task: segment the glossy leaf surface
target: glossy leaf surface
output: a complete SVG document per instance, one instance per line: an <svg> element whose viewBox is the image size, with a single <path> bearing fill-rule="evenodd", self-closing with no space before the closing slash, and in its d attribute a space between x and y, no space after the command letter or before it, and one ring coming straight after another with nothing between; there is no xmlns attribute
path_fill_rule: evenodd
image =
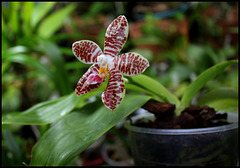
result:
<svg viewBox="0 0 240 168"><path fill-rule="evenodd" d="M115 111L114 113L109 110L104 106L97 106L103 104L99 101L98 103L101 103L96 106L96 102L89 104L84 108L79 111L71 113L58 122L46 132L43 136L37 143L34 147L32 151L32 155L31 166L52 166L57 165L63 166L65 165L90 145L111 128L131 113L140 107L147 102L151 98L148 96L131 95L127 95L123 101Z"/></svg>
<svg viewBox="0 0 240 168"><path fill-rule="evenodd" d="M30 125L40 125L44 124L51 123L61 118L68 113L72 111L79 101L80 101L81 97L79 97L73 93L70 94L70 95L62 97L52 100L40 103L34 106L23 112L18 112L10 113L2 117L2 124L11 124Z"/></svg>
<svg viewBox="0 0 240 168"><path fill-rule="evenodd" d="M180 102L177 97L170 92L159 82L145 75L141 74L136 76L131 77L133 84L140 86L149 91L154 95L156 95L160 97L165 102L171 103L176 105L177 107L180 103Z"/></svg>
<svg viewBox="0 0 240 168"><path fill-rule="evenodd" d="M46 101L35 105L23 112L18 112L10 113L6 115L3 116L2 120L2 124L9 124L30 125L41 125L51 123L58 120L63 117L70 112L76 107L82 107L85 103L86 105L85 100L88 98L101 92L106 88L106 83L104 83L101 87L94 91L84 95L78 96L74 93L69 94L69 95L52 100Z"/></svg>

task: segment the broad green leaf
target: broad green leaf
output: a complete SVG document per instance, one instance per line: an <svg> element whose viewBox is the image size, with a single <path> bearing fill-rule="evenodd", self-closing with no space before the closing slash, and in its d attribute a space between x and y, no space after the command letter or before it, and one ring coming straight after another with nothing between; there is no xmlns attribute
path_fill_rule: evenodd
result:
<svg viewBox="0 0 240 168"><path fill-rule="evenodd" d="M221 88L216 89L211 91L207 93L199 99L197 105L207 105L213 107L215 110L220 111L218 110L224 111L228 110L228 112L237 112L238 106L238 91L232 88L221 87Z"/></svg>
<svg viewBox="0 0 240 168"><path fill-rule="evenodd" d="M75 8L77 6L73 4L70 4L70 5L55 12L49 16L44 20L43 21L39 26L37 31L40 36L44 38L48 38L52 36L63 24L65 20Z"/></svg>
<svg viewBox="0 0 240 168"><path fill-rule="evenodd" d="M122 102L117 109L113 112L108 109L99 100L100 106L94 104L89 104L84 108L77 112L73 112L68 115L58 122L45 133L32 149L32 159L30 165L35 166L63 166L65 165L89 146L101 136L110 129L134 111L140 107L148 101L151 97L147 96L131 95L126 95Z"/></svg>
<svg viewBox="0 0 240 168"><path fill-rule="evenodd" d="M46 101L35 105L29 109L23 112L19 113L20 112L10 113L8 114L3 116L2 120L2 124L10 124L31 125L41 125L51 123L58 120L70 112L76 107L82 107L85 103L86 105L85 100L90 97L97 94L105 89L107 85L107 82L106 82L96 90L80 96L76 96L75 92L63 97L58 98L53 100Z"/></svg>
<svg viewBox="0 0 240 168"><path fill-rule="evenodd" d="M40 3L36 4L32 14L31 21L31 26L34 27L38 24L41 19L53 8L56 2L38 2Z"/></svg>
<svg viewBox="0 0 240 168"><path fill-rule="evenodd" d="M136 76L131 77L133 84L138 84L136 85L140 86L149 91L152 92L153 95L157 95L158 96L162 99L169 103L174 104L177 106L181 103L180 102L177 97L168 91L162 84L155 80L145 75L141 74Z"/></svg>
<svg viewBox="0 0 240 168"><path fill-rule="evenodd" d="M192 99L195 95L207 82L213 78L218 74L222 72L223 72L223 70L229 66L234 64L238 62L237 60L233 60L231 61L226 61L213 66L206 70L197 77L187 88L183 96L181 101L181 105L180 108L177 109L177 114L180 114L181 110L185 109L184 108L189 106Z"/></svg>
<svg viewBox="0 0 240 168"><path fill-rule="evenodd" d="M2 120L2 124L11 124L30 125L39 125L51 123L61 118L65 115L73 110L73 109L77 104L81 98L81 96L78 96L74 93L70 93L72 94L62 97L52 100L40 103L23 112L18 112L10 113L6 115L3 116Z"/></svg>

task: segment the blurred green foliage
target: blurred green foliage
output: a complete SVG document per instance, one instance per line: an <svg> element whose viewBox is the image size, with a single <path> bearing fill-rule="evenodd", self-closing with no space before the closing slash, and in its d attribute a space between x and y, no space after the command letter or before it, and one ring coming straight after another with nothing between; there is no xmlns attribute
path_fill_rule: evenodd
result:
<svg viewBox="0 0 240 168"><path fill-rule="evenodd" d="M3 124L5 116L20 116L16 122L21 125L13 125L2 124L2 166L20 166L24 163L29 164L31 159L31 152L39 137L55 135L50 133L56 129L62 123L67 123L71 118L78 124L79 112L86 117L90 117L86 111L92 111L99 115L105 112L100 104L94 110L92 104L99 103L99 90L83 97L74 97L73 92L77 82L89 66L80 62L73 56L71 46L74 41L88 39L95 41L103 48L106 27L112 19L121 14L128 16L130 30L137 21L130 17L135 15L137 10L136 6L130 10L132 3L128 2L11 2L2 2L2 104ZM223 20L226 24L228 18L234 14L230 13L238 6L238 2L223 2L219 3L209 2L191 3L187 12L176 12L171 18L156 18L153 12L147 10L144 14L143 25L140 29L142 36L136 39L131 33L124 48L124 52L134 51L141 54L149 60L150 66L144 74L152 78L155 82L159 82L175 95L179 100L184 95L188 86L197 76L210 67L225 61L238 59L238 41L234 43L229 42L229 36L234 41L234 36L238 36L238 24L226 29L219 21ZM235 64L207 83L196 96L199 105L206 104L221 110L236 111L238 95L238 65ZM134 93L134 89L140 92L151 95L153 88L145 89L128 84L129 94ZM167 32L157 25L166 19L178 24L172 24L167 28ZM178 33L178 27L182 26L182 20L187 22L187 34ZM142 48L145 44L158 46L157 52L149 48ZM111 117L124 117L132 112L133 107L123 115L117 114ZM139 106L150 98L147 96L139 99ZM96 100L89 105L89 97L96 95ZM105 132L116 123L109 123L104 128ZM163 7L176 4L159 2ZM74 138L79 136L72 135L70 130L64 130ZM59 129L58 136L55 140L61 138ZM208 10L213 11L212 17L210 15ZM90 137L92 143L96 137ZM46 143L45 138L39 143ZM156 91L157 97L162 94ZM135 97L130 94L129 100ZM111 115L106 112L103 116ZM83 126L88 121L83 121ZM37 114L43 114L42 118ZM73 150L74 155L78 152ZM95 121L93 116L91 122ZM28 119L28 123L23 120ZM93 33L86 32L91 30ZM39 124L38 126L30 124ZM71 111L76 108L75 112Z"/></svg>
<svg viewBox="0 0 240 168"><path fill-rule="evenodd" d="M64 21L75 8L73 4L71 4L61 9L54 13L47 15L53 8L56 2L51 2L41 3L37 4L33 2L27 2L23 3L17 2L11 2L3 5L2 16L2 21L3 25L2 30L2 41L4 45L2 52L2 62L3 60L2 73L3 77L6 77L5 72L9 70L10 72L12 67L11 64L18 63L25 65L34 69L40 71L48 77L58 90L61 95L63 95L71 92L71 86L70 82L68 78L68 74L63 67L64 67L64 61L63 57L55 43L51 42L50 38L60 29L64 22ZM54 65L49 68L46 64L42 63L45 61L49 61L49 65L50 64ZM38 76L34 71L33 73ZM50 83L47 80L46 83Z"/></svg>
<svg viewBox="0 0 240 168"><path fill-rule="evenodd" d="M49 99L55 92L55 95L64 95L72 92L72 85L69 79L69 74L64 67L65 65L65 61L59 47L57 45L56 41L50 40L56 35L75 8L74 4L70 4L59 8L56 2L44 2L40 3L36 2L4 2L2 5L2 114L4 114L15 111L20 111L28 108L37 103ZM23 127L19 127L14 132L12 127L9 127L3 131L3 148L2 152L4 157L2 165L23 165L22 162L28 160L24 147L31 145L35 142L32 138L30 144L26 144L23 138L17 134L18 131L23 129ZM15 139L11 131L17 136L18 140Z"/></svg>

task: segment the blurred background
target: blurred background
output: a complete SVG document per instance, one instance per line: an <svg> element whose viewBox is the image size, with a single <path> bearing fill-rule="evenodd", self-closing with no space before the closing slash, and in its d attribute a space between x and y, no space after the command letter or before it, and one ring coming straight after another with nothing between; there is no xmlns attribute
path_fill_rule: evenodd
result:
<svg viewBox="0 0 240 168"><path fill-rule="evenodd" d="M216 64L226 60L238 59L238 2L108 2L2 2L2 115L13 112L21 112L40 102L52 99L72 93L79 79L86 71L90 65L79 62L72 53L72 43L81 40L91 40L97 43L103 50L105 32L108 25L119 15L125 15L129 23L129 34L128 39L120 54L128 52L137 52L149 60L150 66L144 73L160 82L180 98L188 85L204 70ZM127 133L120 122L116 127L112 128L92 145L73 160L69 165L88 165L92 166L99 165L133 165L133 162L127 139ZM2 165L23 165L22 162L29 163L31 156L31 149L36 142L51 125L31 126L8 125L6 128L2 128ZM229 68L208 83L198 94L204 93L224 86L238 91L238 64ZM227 111L236 112L235 108L228 108Z"/></svg>

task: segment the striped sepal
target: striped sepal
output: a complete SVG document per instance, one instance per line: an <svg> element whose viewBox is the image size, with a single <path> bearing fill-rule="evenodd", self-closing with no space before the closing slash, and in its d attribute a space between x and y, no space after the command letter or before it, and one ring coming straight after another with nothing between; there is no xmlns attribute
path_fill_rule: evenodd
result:
<svg viewBox="0 0 240 168"><path fill-rule="evenodd" d="M120 72L120 71L113 69L109 72L109 79L107 87L103 93L102 94L102 100L105 106L112 111L114 111L120 103L124 97L125 93L125 86L124 82L123 77Z"/></svg>
<svg viewBox="0 0 240 168"><path fill-rule="evenodd" d="M80 79L77 84L75 91L77 95L81 95L89 92L94 90L98 88L104 83L105 79L100 80L100 79L95 77L96 80L93 83L93 77L99 75L98 72L99 74L99 68L98 64L93 64L88 70Z"/></svg>
<svg viewBox="0 0 240 168"><path fill-rule="evenodd" d="M77 58L80 61L87 64L97 63L97 57L103 54L100 48L95 42L87 40L80 40L82 41L77 41L73 43L72 48L73 53Z"/></svg>
<svg viewBox="0 0 240 168"><path fill-rule="evenodd" d="M105 55L116 56L120 51L125 43L127 39L128 33L128 24L127 20L125 16L120 15L120 16L113 21L108 27L106 31L105 38L104 49L104 53Z"/></svg>
<svg viewBox="0 0 240 168"><path fill-rule="evenodd" d="M115 66L123 75L130 76L134 76L144 72L149 65L149 63L147 59L146 59L142 56L136 53L133 53L129 52L131 53L126 53L114 58L113 61Z"/></svg>

